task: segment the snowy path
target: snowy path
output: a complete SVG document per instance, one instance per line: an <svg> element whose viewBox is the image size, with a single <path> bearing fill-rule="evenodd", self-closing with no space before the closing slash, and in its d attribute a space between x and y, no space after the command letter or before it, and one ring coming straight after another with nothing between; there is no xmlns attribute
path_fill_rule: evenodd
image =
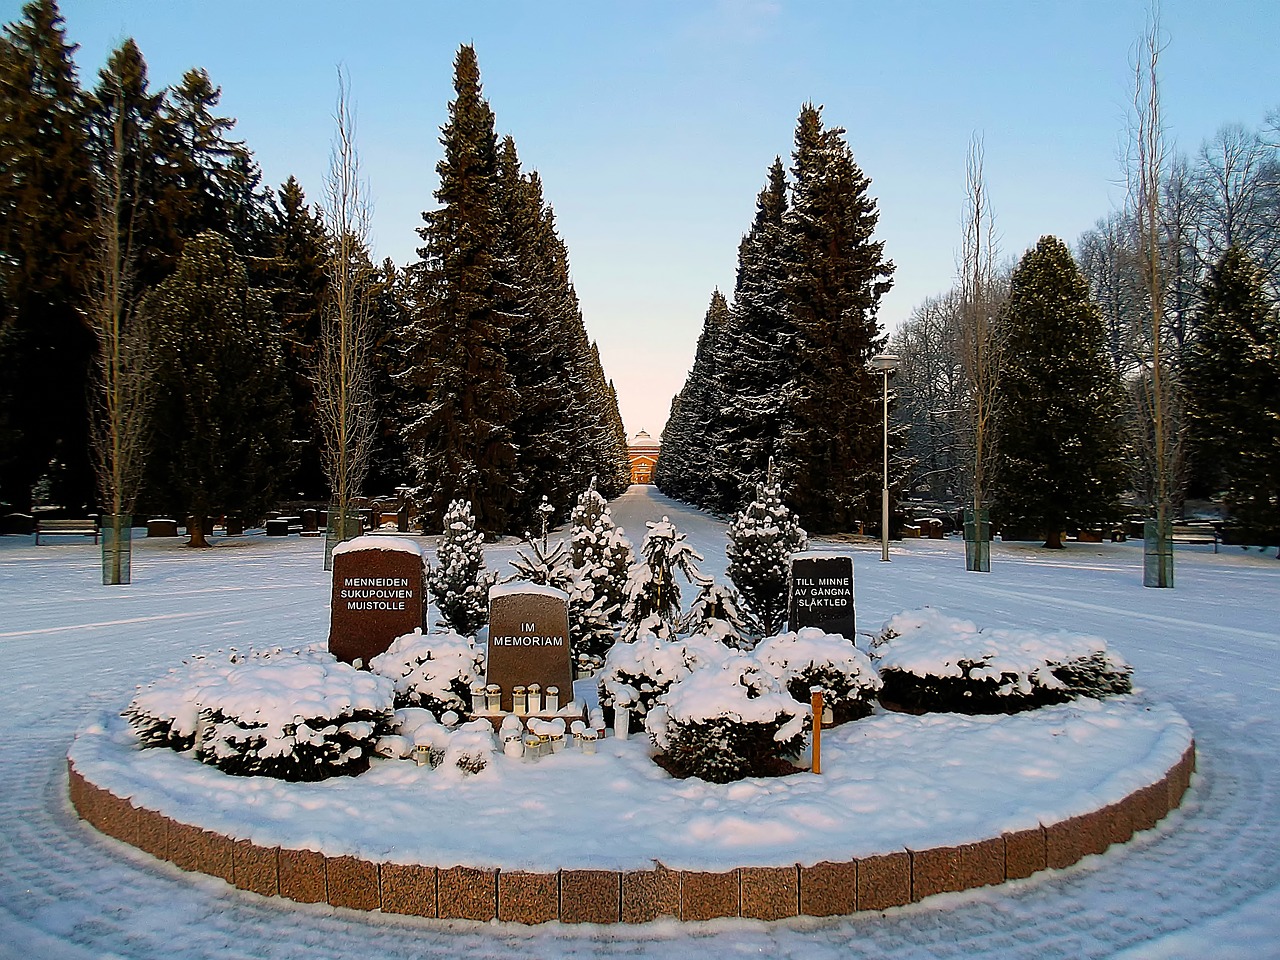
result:
<svg viewBox="0 0 1280 960"><path fill-rule="evenodd" d="M859 625L869 630L897 611L927 603L986 624L1058 625L1103 635L1135 664L1138 682L1156 697L1172 702L1197 731L1200 768L1182 808L1148 835L1069 870L1002 887L940 897L898 911L830 921L665 923L635 928L521 927L418 921L259 898L159 862L102 837L76 819L65 799L65 751L76 729L92 712L124 705L136 682L150 679L190 652L265 638L317 638L325 635L327 590L318 541L246 539L195 555L172 541L139 541L131 588L101 588L92 544L31 545L28 537L0 539L0 727L0 958L176 958L573 957L665 957L762 955L778 957L964 957L1067 958L1280 957L1280 678L1276 671L1280 562L1233 548L1217 557L1203 547L1179 548L1176 591L1142 589L1139 545L1073 545L1064 555L997 543L991 576L965 575L958 542L915 541L894 546L893 563L880 564L877 545L855 546ZM614 504L614 514L637 542L646 519L668 514L706 556L705 571L723 574L723 525L646 489L637 488ZM494 565L511 551L495 549Z"/></svg>

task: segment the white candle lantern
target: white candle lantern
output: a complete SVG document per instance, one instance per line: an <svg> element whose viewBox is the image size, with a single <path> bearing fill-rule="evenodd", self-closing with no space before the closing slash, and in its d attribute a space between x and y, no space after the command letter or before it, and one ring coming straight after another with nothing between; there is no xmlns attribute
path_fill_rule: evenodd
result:
<svg viewBox="0 0 1280 960"><path fill-rule="evenodd" d="M470 689L471 695L471 710L474 715L478 715L486 712L486 689L483 683L477 682L472 684Z"/></svg>
<svg viewBox="0 0 1280 960"><path fill-rule="evenodd" d="M528 710L528 705L526 688L522 685L517 685L513 687L513 712L518 716L523 716L527 714Z"/></svg>
<svg viewBox="0 0 1280 960"><path fill-rule="evenodd" d="M530 715L536 715L542 713L542 696L540 684L534 683L529 685L527 689L528 711Z"/></svg>
<svg viewBox="0 0 1280 960"><path fill-rule="evenodd" d="M486 705L488 713L497 713L501 712L501 687L497 684L489 684L486 688Z"/></svg>
<svg viewBox="0 0 1280 960"><path fill-rule="evenodd" d="M552 685L547 687L544 706L545 712L550 713L556 713L559 709L559 687Z"/></svg>

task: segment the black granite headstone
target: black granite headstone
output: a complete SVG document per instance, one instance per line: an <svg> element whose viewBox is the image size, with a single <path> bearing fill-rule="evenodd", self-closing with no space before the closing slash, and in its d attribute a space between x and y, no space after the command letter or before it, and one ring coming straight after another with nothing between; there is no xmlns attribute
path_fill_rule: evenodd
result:
<svg viewBox="0 0 1280 960"><path fill-rule="evenodd" d="M841 635L852 641L855 636L855 599L852 555L805 552L792 555L788 611L789 628L793 631L806 627L817 627L828 633Z"/></svg>

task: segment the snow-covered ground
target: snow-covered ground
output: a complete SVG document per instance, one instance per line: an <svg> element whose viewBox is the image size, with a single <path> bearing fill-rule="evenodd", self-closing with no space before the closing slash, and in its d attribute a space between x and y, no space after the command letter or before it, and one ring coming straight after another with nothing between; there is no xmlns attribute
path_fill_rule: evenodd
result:
<svg viewBox="0 0 1280 960"><path fill-rule="evenodd" d="M327 629L328 579L321 567L322 541L253 537L221 541L214 551L189 552L176 541L136 541L132 587L102 588L94 545L68 539L35 548L28 537L0 538L0 705L0 955L27 958L453 957L710 956L841 957L1094 957L1157 958L1280 957L1280 733L1276 728L1280 562L1251 550L1178 547L1177 589L1159 592L1141 587L1141 544L1075 545L1054 554L1029 545L994 545L991 575L965 574L959 541L910 541L894 545L892 564L878 562L878 544L855 545L859 629L873 629L894 613L928 604L986 626L1063 628L1102 636L1134 664L1136 683L1151 699L1171 703L1196 731L1200 770L1182 807L1152 832L1070 869L999 887L944 896L879 915L764 923L736 920L687 925L665 922L632 928L539 927L424 921L260 898L159 862L99 835L78 821L65 799L65 753L76 730L101 712L120 709L135 689L190 653L255 642L322 639ZM614 515L638 544L646 520L668 514L705 556L704 571L724 576L724 525L641 487L614 503ZM491 549L490 566L501 566L512 546Z"/></svg>

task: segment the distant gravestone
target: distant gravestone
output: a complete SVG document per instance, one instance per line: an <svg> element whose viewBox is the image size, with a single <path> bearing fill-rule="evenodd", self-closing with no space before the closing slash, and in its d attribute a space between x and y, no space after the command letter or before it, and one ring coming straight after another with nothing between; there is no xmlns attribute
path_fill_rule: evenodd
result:
<svg viewBox="0 0 1280 960"><path fill-rule="evenodd" d="M804 552L792 555L788 612L789 626L792 631L807 627L817 627L828 633L841 635L852 641L855 636L855 599L852 555Z"/></svg>
<svg viewBox="0 0 1280 960"><path fill-rule="evenodd" d="M426 626L427 599L425 585L426 562L417 542L399 538L362 536L336 546L332 553L332 575L331 626L328 645L334 656L351 664L358 660L367 666L371 658L385 651L395 638Z"/></svg>
<svg viewBox="0 0 1280 960"><path fill-rule="evenodd" d="M500 686L502 711L513 711L512 692L514 686L538 684L544 693L549 686L558 686L561 706L572 700L573 683L568 624L568 595L563 591L547 586L516 582L493 587L490 591L490 610L487 673L487 684Z"/></svg>

